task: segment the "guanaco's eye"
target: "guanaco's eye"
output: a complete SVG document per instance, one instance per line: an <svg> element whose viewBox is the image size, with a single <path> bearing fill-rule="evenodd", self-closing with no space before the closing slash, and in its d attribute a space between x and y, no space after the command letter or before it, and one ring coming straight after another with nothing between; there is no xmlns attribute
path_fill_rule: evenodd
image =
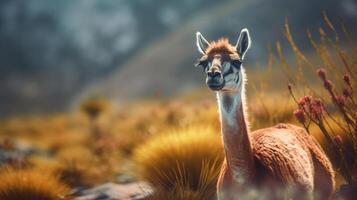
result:
<svg viewBox="0 0 357 200"><path fill-rule="evenodd" d="M208 65L208 61L206 60L202 61L200 60L196 62L195 66L197 67L202 66L200 67L206 68Z"/></svg>
<svg viewBox="0 0 357 200"><path fill-rule="evenodd" d="M238 69L240 69L242 62L241 60L232 60L231 62L232 66L233 66Z"/></svg>
<svg viewBox="0 0 357 200"><path fill-rule="evenodd" d="M239 56L238 54L230 54L229 56L231 60L231 63L235 68L240 69L242 62L242 61Z"/></svg>
<svg viewBox="0 0 357 200"><path fill-rule="evenodd" d="M200 67L206 68L208 65L208 57L206 56L204 56L198 60L195 64L195 67L202 66Z"/></svg>

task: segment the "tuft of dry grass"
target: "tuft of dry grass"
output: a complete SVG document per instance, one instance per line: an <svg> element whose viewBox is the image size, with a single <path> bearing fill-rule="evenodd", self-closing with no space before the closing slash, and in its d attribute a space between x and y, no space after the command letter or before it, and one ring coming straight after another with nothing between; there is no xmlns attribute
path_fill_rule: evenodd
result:
<svg viewBox="0 0 357 200"><path fill-rule="evenodd" d="M59 163L53 171L53 173L58 175L60 179L69 185L74 187L77 186L90 186L108 181L113 181L115 174L119 172L120 160L121 156L114 149L107 147L104 148L100 147L94 147L90 149L88 147L80 146L81 145L65 148L64 148L55 155L56 159ZM112 150L109 152L107 151Z"/></svg>
<svg viewBox="0 0 357 200"><path fill-rule="evenodd" d="M109 107L109 101L104 98L98 97L93 97L86 99L81 102L80 107L81 109L89 118L94 119L96 118Z"/></svg>
<svg viewBox="0 0 357 200"><path fill-rule="evenodd" d="M70 160L72 161L63 161L63 163L56 168L53 173L58 175L60 180L72 187L86 187L94 185L95 181L91 180L92 176L90 169L91 166L83 165L83 163L81 163L75 160Z"/></svg>
<svg viewBox="0 0 357 200"><path fill-rule="evenodd" d="M206 127L191 127L186 129L174 131L164 134L160 134L150 139L144 144L140 146L134 151L133 158L137 175L142 179L152 184L158 192L155 195L161 196L166 194L175 198L174 199L205 199L211 199L215 197L215 187L223 157L223 151L221 141L219 134L215 134L212 128Z"/></svg>
<svg viewBox="0 0 357 200"><path fill-rule="evenodd" d="M199 184L196 189L187 187L186 183L180 181L177 185L173 186L170 190L159 188L158 187L154 194L148 199L157 200L167 199L174 200L192 200L190 199L199 200L210 200L216 199L216 186L217 178L220 170L217 170L217 166L220 166L220 162L216 161L209 165L203 162L199 178ZM183 178L178 177L179 180ZM190 171L185 173L191 173ZM186 170L189 171L191 170Z"/></svg>
<svg viewBox="0 0 357 200"><path fill-rule="evenodd" d="M110 106L110 104L108 100L102 97L92 97L87 99L86 99L81 102L80 107L83 113L88 117L89 121L89 130L91 137L88 139L94 140L98 139L102 134L102 130L100 129L99 122L99 118Z"/></svg>
<svg viewBox="0 0 357 200"><path fill-rule="evenodd" d="M60 182L57 178L52 175L41 172L43 171L29 170L17 170L9 168L5 168L0 171L0 199L7 200L53 200L58 199L68 191L68 187L64 184Z"/></svg>

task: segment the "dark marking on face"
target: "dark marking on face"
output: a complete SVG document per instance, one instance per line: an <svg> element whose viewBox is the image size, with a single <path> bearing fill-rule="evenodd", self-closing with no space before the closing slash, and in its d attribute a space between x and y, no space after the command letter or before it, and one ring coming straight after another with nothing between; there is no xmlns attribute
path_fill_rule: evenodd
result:
<svg viewBox="0 0 357 200"><path fill-rule="evenodd" d="M231 62L232 66L236 68L236 69L240 69L242 62L241 60L232 60Z"/></svg>
<svg viewBox="0 0 357 200"><path fill-rule="evenodd" d="M200 66L204 68L208 67L209 59L208 61L208 56L204 55L206 56L204 56L199 59L198 60L195 64L195 68L196 67Z"/></svg>

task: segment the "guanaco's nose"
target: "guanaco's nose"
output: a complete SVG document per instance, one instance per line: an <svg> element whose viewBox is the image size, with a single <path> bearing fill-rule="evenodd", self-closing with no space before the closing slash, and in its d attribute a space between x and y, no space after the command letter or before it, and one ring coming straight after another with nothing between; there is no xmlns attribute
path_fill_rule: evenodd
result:
<svg viewBox="0 0 357 200"><path fill-rule="evenodd" d="M218 77L222 74L218 71L213 71L215 72L208 72L207 75L212 78Z"/></svg>
<svg viewBox="0 0 357 200"><path fill-rule="evenodd" d="M221 76L221 72L219 67L217 66L212 66L207 73L207 75L211 78L215 78Z"/></svg>

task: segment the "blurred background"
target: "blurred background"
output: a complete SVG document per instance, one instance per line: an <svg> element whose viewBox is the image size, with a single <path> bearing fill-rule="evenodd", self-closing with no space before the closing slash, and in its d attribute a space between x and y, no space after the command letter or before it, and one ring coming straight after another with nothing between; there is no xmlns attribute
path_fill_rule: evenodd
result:
<svg viewBox="0 0 357 200"><path fill-rule="evenodd" d="M113 199L145 199L200 200L215 199L217 179L224 156L215 94L206 87L204 74L200 68L195 68L194 63L201 56L197 50L195 34L198 30L210 41L226 36L234 45L242 28L249 28L253 46L247 54L244 65L249 79L247 88L248 118L251 130L274 126L278 123L291 123L305 128L320 144L330 159L336 172L335 198L355 199L357 188L357 42L357 0L122 0L0 0L0 199L59 199L67 200L88 195L92 197L82 199L102 199L104 193ZM239 199L258 199L258 195L266 198L270 191L249 189L239 194ZM281 190L281 194L284 199L288 191Z"/></svg>
<svg viewBox="0 0 357 200"><path fill-rule="evenodd" d="M200 30L208 40L214 40L221 36L227 36L232 43L236 42L240 30L244 27L249 28L253 41L253 45L247 59L248 67L253 67L258 63L266 63L269 45L274 45L276 41L281 40L283 45L287 45L282 30L287 16L295 40L304 52L310 52L305 30L309 29L316 33L318 27L325 26L322 19L322 11L326 12L332 22L345 24L352 36L356 35L357 27L357 2L353 0L301 0L297 1L275 0L180 0L65 0L57 1L39 0L0 0L0 117L6 117L12 115L31 113L40 113L66 110L75 104L80 98L90 95L106 96L119 101L125 101L156 96L167 96L198 87L202 87L204 78L201 71L192 66L199 55L195 46L195 32Z"/></svg>

